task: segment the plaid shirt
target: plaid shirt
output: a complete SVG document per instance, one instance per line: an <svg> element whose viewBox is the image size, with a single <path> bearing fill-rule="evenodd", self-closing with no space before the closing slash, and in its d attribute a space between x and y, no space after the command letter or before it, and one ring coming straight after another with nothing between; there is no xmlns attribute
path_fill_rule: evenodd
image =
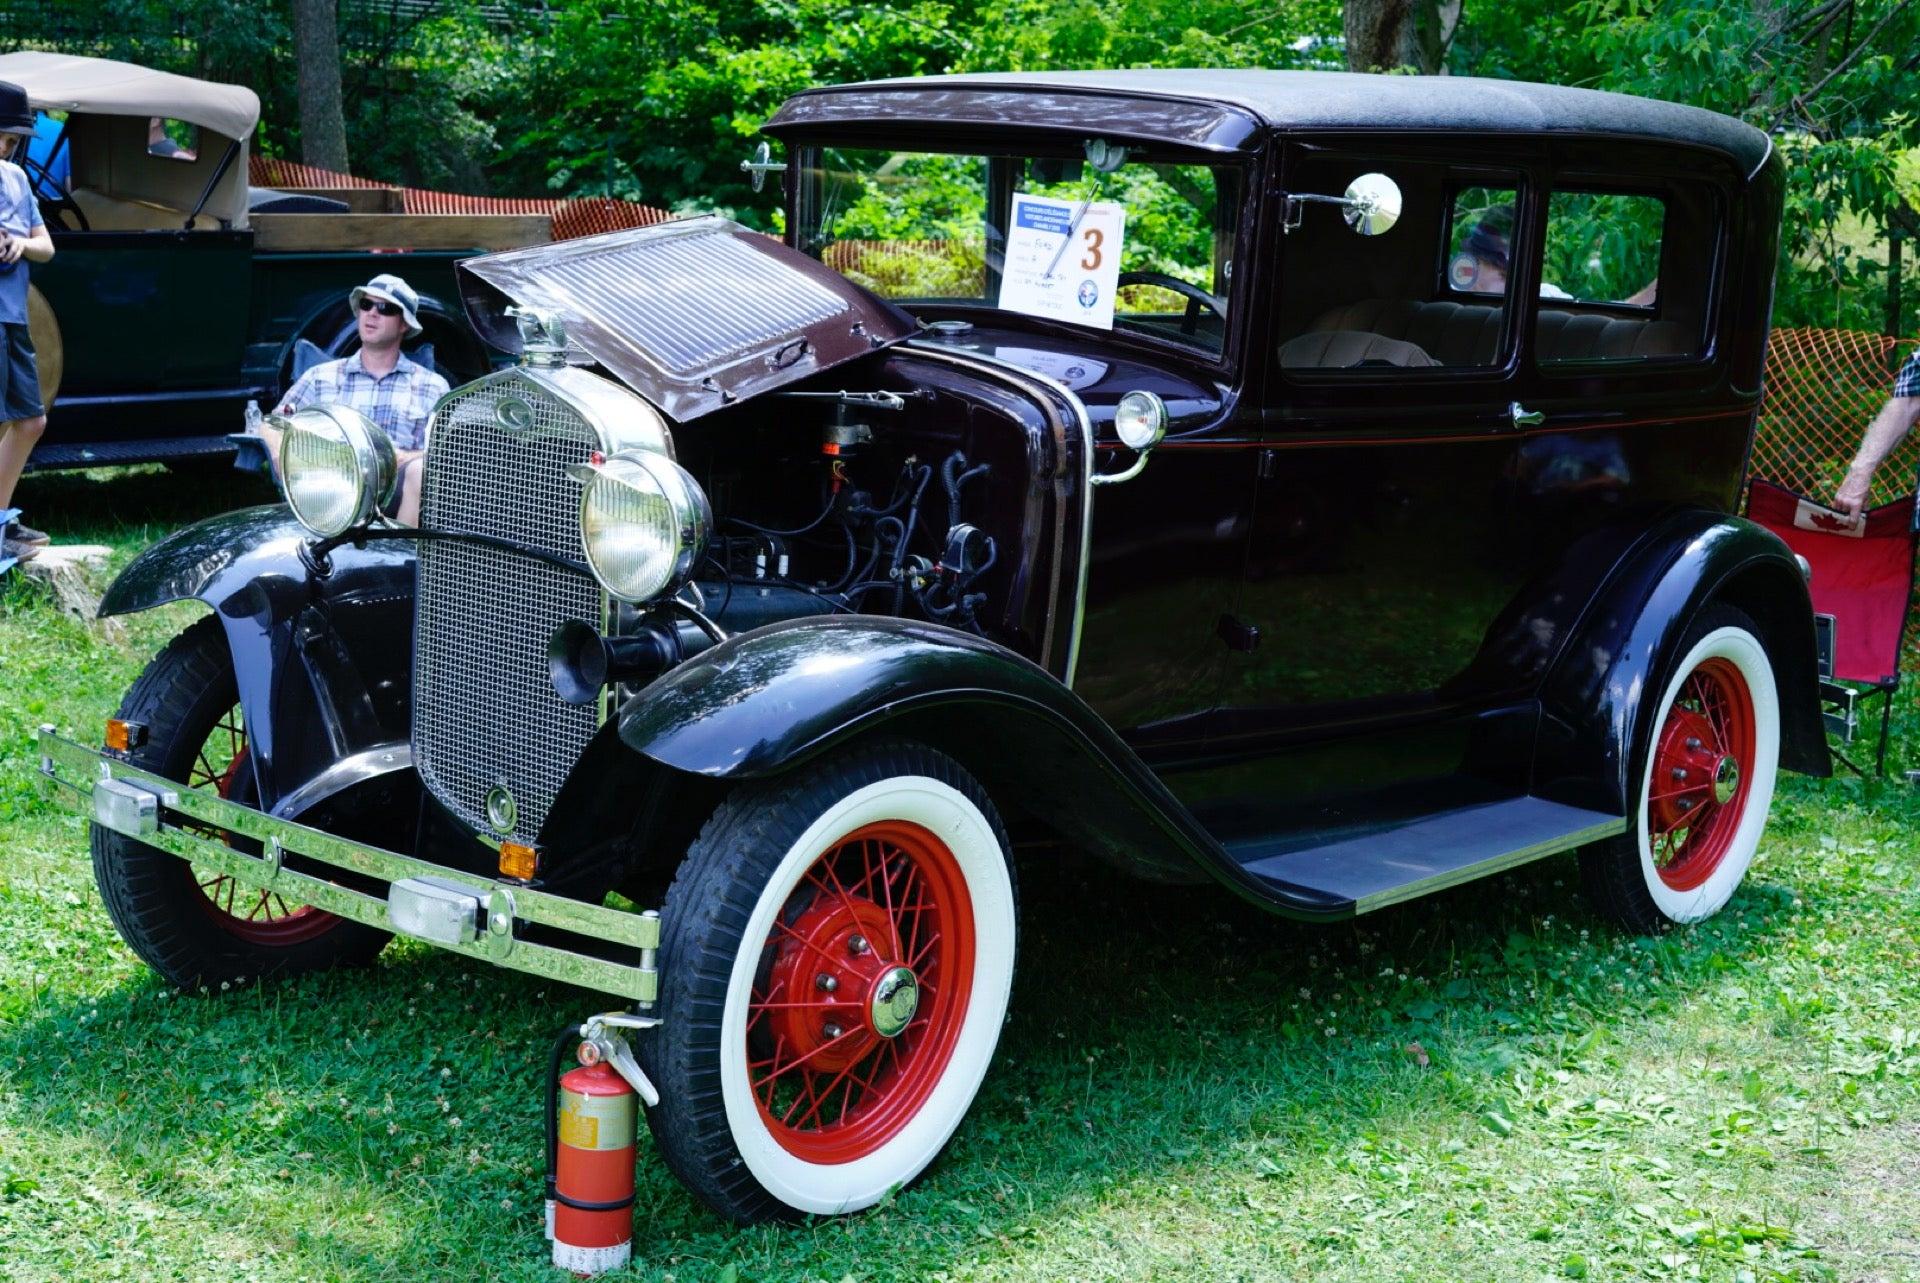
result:
<svg viewBox="0 0 1920 1283"><path fill-rule="evenodd" d="M358 352L344 359L330 361L311 368L295 382L278 407L278 414L288 414L315 403L340 403L359 411L387 433L398 450L421 450L426 448L428 421L436 403L450 391L447 379L401 355L394 370L378 379L364 369Z"/></svg>
<svg viewBox="0 0 1920 1283"><path fill-rule="evenodd" d="M1901 367L1895 381L1893 397L1913 397L1920 396L1920 351L1916 351Z"/></svg>

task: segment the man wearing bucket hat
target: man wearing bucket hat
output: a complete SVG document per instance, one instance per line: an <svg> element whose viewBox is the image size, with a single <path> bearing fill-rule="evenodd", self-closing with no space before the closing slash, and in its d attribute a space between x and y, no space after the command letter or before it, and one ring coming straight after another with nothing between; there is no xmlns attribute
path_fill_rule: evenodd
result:
<svg viewBox="0 0 1920 1283"><path fill-rule="evenodd" d="M350 291L349 302L356 315L360 349L348 357L319 364L300 376L276 409L283 416L311 404L342 403L364 414L391 437L399 460L401 484L397 519L405 524L417 524L420 513L421 463L426 447L428 421L435 404L450 391L447 379L410 359L400 350L402 342L423 332L417 316L418 293L398 275L382 274ZM270 452L277 460L280 434L271 428L262 428Z"/></svg>
<svg viewBox="0 0 1920 1283"><path fill-rule="evenodd" d="M26 174L11 158L33 135L36 121L24 91L13 83L0 81L0 512L10 512L14 488L46 423L28 317L28 262L47 262L55 251ZM8 520L0 537L0 561L32 558L47 542L47 537L15 519Z"/></svg>

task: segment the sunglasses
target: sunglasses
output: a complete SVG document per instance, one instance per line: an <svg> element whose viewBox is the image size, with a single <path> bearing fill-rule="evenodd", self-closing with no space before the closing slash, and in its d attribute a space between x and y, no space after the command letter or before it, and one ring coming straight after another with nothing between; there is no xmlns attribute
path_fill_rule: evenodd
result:
<svg viewBox="0 0 1920 1283"><path fill-rule="evenodd" d="M397 317L402 315L402 310L398 305L388 302L367 297L363 297L358 304L360 312L377 311L382 317Z"/></svg>

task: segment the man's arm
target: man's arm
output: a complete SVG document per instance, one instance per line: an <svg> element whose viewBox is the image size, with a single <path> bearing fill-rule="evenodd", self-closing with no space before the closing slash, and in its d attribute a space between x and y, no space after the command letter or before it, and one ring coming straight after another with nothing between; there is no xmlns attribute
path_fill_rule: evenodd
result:
<svg viewBox="0 0 1920 1283"><path fill-rule="evenodd" d="M1920 395L1896 395L1889 398L1868 428L1843 482L1835 494L1833 507L1856 517L1863 510L1868 498L1874 473L1905 437L1920 412Z"/></svg>
<svg viewBox="0 0 1920 1283"><path fill-rule="evenodd" d="M0 263L11 264L18 262L23 257L32 262L45 263L54 256L54 247L46 227L42 224L35 224L26 237L6 237L4 244L0 244Z"/></svg>
<svg viewBox="0 0 1920 1283"><path fill-rule="evenodd" d="M281 415L290 415L315 399L318 365L309 369L298 378L278 404L274 412Z"/></svg>

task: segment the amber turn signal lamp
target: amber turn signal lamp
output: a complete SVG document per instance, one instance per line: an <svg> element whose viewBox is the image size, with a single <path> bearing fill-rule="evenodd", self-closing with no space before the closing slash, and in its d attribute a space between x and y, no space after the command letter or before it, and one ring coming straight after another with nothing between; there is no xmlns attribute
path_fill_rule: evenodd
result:
<svg viewBox="0 0 1920 1283"><path fill-rule="evenodd" d="M538 849L533 846L504 840L500 845L498 867L501 876L521 881L531 881L537 872L538 864Z"/></svg>
<svg viewBox="0 0 1920 1283"><path fill-rule="evenodd" d="M114 718L106 722L105 747L111 751L126 752L142 746L147 740L147 727L143 724Z"/></svg>

